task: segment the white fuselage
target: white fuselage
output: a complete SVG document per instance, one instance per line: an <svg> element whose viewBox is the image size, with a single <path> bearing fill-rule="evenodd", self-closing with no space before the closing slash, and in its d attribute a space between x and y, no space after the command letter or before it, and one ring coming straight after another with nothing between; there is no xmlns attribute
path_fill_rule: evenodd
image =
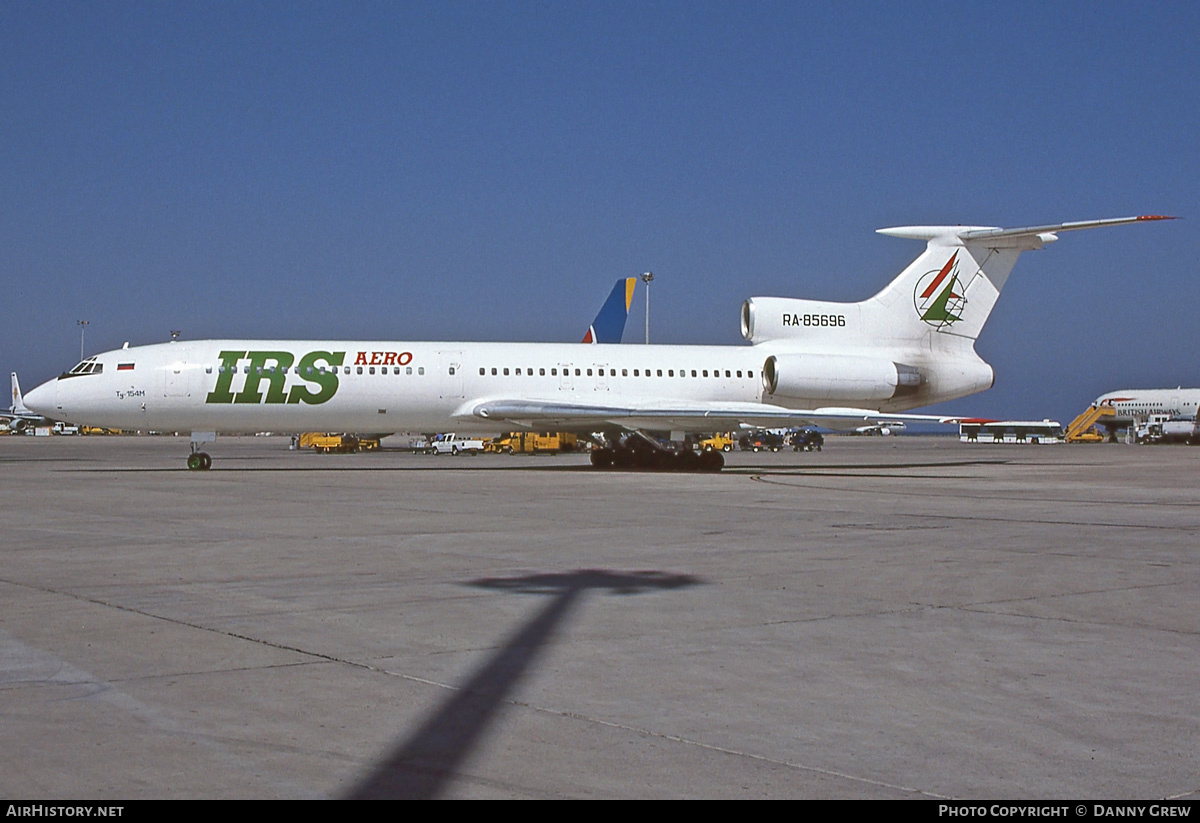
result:
<svg viewBox="0 0 1200 823"><path fill-rule="evenodd" d="M1113 407L1119 420L1145 419L1152 415L1159 415L1195 417L1200 406L1200 389L1179 387L1175 389L1126 389L1106 393L1097 398L1093 405L1107 405Z"/></svg>
<svg viewBox="0 0 1200 823"><path fill-rule="evenodd" d="M212 340L166 343L105 352L79 364L95 363L37 387L26 396L27 404L53 418L97 426L142 430L241 432L267 430L380 432L453 430L483 433L511 430L511 423L480 419L471 412L481 402L513 399L588 406L634 405L649 409L680 402L763 403L790 408L862 404L862 397L777 397L764 392L763 365L770 355L807 351L790 340L738 346L598 345L526 343ZM928 352L874 349L866 353L885 362L898 359L923 367L927 379L921 390L871 407L897 411L976 392L990 383L990 370L977 357L929 362ZM712 426L699 420L690 430L707 431ZM965 384L954 381L958 374L970 375ZM883 396L893 389L886 385L877 390ZM988 379L981 384L981 367Z"/></svg>
<svg viewBox="0 0 1200 823"><path fill-rule="evenodd" d="M1007 229L966 226L911 226L879 230L885 234L926 241L926 249L882 290L867 300L851 303L754 296L743 304L740 326L750 346L664 346L509 343L228 340L167 343L102 353L28 393L27 406L54 419L106 427L194 432L296 431L389 432L399 431L492 433L523 427L537 430L710 432L738 425L788 426L806 422L857 427L896 413L989 389L995 376L973 347L1020 253L1055 241L1059 232L1168 219L1153 215Z"/></svg>

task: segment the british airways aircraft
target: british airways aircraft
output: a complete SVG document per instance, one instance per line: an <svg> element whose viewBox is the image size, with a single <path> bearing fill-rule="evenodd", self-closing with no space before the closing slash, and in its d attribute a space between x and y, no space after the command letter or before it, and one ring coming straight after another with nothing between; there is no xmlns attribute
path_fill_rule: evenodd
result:
<svg viewBox="0 0 1200 823"><path fill-rule="evenodd" d="M1174 417L1190 417L1195 418L1200 410L1200 389L1180 387L1173 389L1123 389L1101 395L1093 402L1093 406L1111 406L1117 414L1110 425L1128 425L1138 419L1144 419L1152 415L1166 415Z"/></svg>
<svg viewBox="0 0 1200 823"><path fill-rule="evenodd" d="M222 432L273 431L453 431L490 434L523 429L573 431L603 439L591 456L595 467L654 467L720 471L721 453L667 448L656 434L678 443L687 433L814 424L847 430L884 420L954 422L955 418L899 413L986 390L993 384L993 371L973 347L1021 251L1040 249L1066 231L1168 219L1150 215L1008 229L991 227L919 226L879 229L884 235L926 241L925 251L877 295L855 304L775 297L750 297L741 308L741 329L748 346L367 341L233 340L183 341L120 349L93 356L25 395L27 407L54 419L112 428L192 431L189 469L208 469L212 459L200 448Z"/></svg>

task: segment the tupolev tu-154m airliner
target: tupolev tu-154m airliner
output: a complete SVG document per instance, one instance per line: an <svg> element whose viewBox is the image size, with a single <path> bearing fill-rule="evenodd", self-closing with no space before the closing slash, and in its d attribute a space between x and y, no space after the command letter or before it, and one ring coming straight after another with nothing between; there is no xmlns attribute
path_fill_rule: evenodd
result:
<svg viewBox="0 0 1200 823"><path fill-rule="evenodd" d="M780 427L813 424L845 430L883 421L956 422L956 418L899 412L973 394L993 385L993 371L973 347L1021 251L1040 249L1066 231L1168 219L1151 215L1009 229L965 226L914 226L880 229L882 235L926 241L926 250L877 295L856 304L773 297L750 297L741 308L741 329L749 345L601 345L522 343L235 340L182 341L118 349L93 356L26 394L27 407L54 419L112 428L192 431L189 469L209 469L212 460L201 448L223 431L450 431L489 434L521 429L575 431L600 441L591 454L594 466L679 468L718 471L724 463L720 453L663 446L657 434L676 444L688 433L722 431L745 426Z"/></svg>

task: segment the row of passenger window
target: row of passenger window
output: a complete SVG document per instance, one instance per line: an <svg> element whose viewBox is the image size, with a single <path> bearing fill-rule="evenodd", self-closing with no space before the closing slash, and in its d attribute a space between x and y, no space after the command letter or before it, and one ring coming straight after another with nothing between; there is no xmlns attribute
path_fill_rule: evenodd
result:
<svg viewBox="0 0 1200 823"><path fill-rule="evenodd" d="M636 369L621 368L619 372L621 377L629 377L632 370L632 377L677 377L675 369L662 370ZM724 369L723 374L724 378L743 378L743 373L747 379L755 377L753 371ZM618 369L598 367L595 370L600 377L618 377ZM491 376L510 376L510 367L490 367ZM574 376L593 376L593 368L573 367ZM701 370L691 369L690 376L708 378L711 371L705 369ZM722 371L714 368L710 374L714 378L722 378ZM559 368L552 366L549 370L549 376L559 376ZM562 376L571 376L572 367L562 367ZM538 368L536 376L547 376L547 368ZM679 377L688 377L689 370L681 369L677 371ZM528 376L535 376L535 369L527 368L523 373ZM489 373L487 368L479 367L479 376L485 376ZM517 367L512 370L516 376L522 376L523 368Z"/></svg>
<svg viewBox="0 0 1200 823"><path fill-rule="evenodd" d="M755 373L751 370L714 369L690 370L661 369L652 370L648 369L605 368L561 367L561 375L565 377L570 376L572 372L577 377L587 376L614 377L629 377L631 371L633 377L675 377L712 378L746 378L753 379ZM340 367L323 365L302 367L298 366L286 369L275 366L260 366L252 367L248 365L240 368L243 373L271 374L292 372L296 374L338 373ZM535 376L535 368L490 367L490 375L495 376L524 375ZM350 375L353 367L355 374L377 374L389 374L388 367L362 366L342 366L341 372ZM407 375L425 375L424 366L413 367L392 366L391 373L397 375L403 373ZM537 368L536 376L560 376L560 367ZM217 369L220 373L237 372L239 367L231 367L221 364ZM489 371L487 367L479 367L480 376L487 376ZM211 374L214 368L210 365L206 367L205 372ZM451 365L448 373L455 374L455 368Z"/></svg>

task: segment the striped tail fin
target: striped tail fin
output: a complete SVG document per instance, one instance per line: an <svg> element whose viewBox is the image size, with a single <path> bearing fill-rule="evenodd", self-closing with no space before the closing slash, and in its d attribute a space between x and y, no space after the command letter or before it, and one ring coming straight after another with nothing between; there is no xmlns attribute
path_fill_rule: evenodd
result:
<svg viewBox="0 0 1200 823"><path fill-rule="evenodd" d="M618 280L609 296L583 338L582 343L620 343L623 335L637 279L635 276Z"/></svg>

